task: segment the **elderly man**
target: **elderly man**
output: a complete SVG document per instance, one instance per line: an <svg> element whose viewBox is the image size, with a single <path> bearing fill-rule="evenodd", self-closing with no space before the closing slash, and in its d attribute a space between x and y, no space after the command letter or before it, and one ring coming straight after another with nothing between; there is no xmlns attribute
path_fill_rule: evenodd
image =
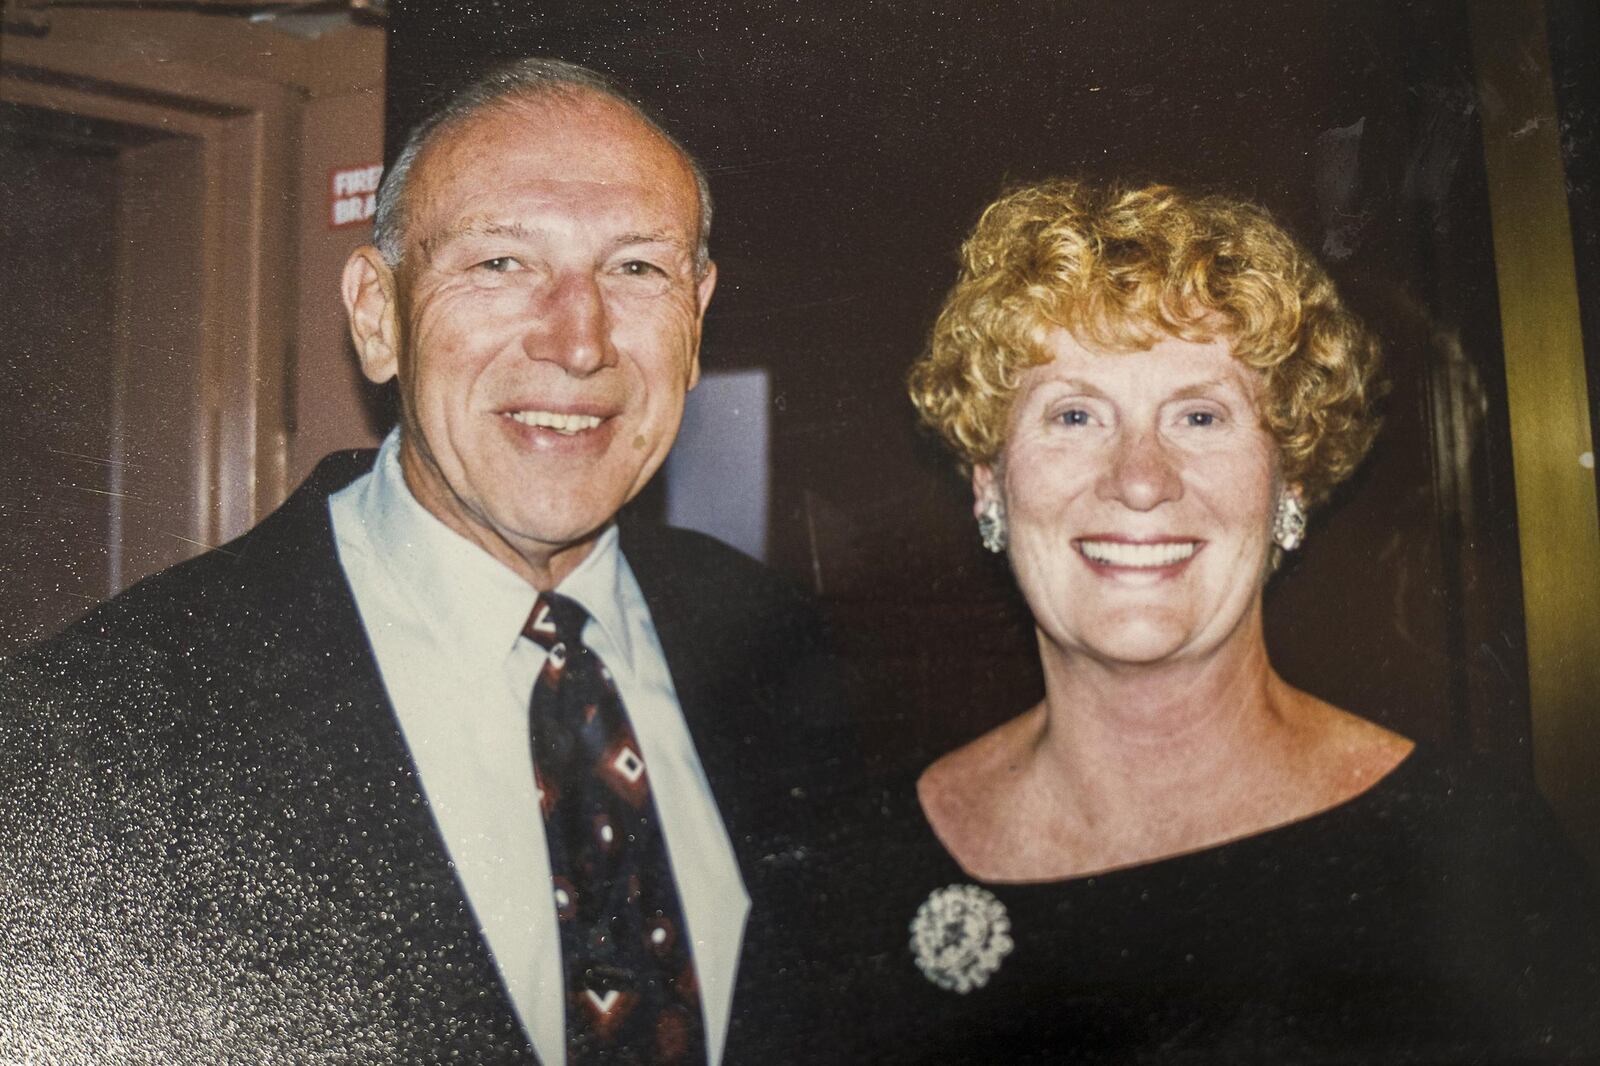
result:
<svg viewBox="0 0 1600 1066"><path fill-rule="evenodd" d="M717 278L706 249L710 204L703 173L672 139L597 74L568 64L534 59L497 70L414 131L381 189L376 244L352 255L342 282L352 335L366 376L400 383L403 423L376 454L332 456L281 509L239 540L137 586L7 667L0 752L0 1053L38 1061L715 1063L749 1058L809 1060L790 1024L805 1013L783 979L804 969L787 928L804 902L783 896L805 865L808 816L837 714L828 656L806 605L756 565L702 536L615 520L666 458L696 376L700 326Z"/></svg>

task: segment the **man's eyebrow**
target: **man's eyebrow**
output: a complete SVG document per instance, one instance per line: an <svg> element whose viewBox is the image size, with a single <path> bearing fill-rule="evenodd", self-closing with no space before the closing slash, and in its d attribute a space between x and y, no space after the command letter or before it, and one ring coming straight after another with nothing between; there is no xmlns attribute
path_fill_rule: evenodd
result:
<svg viewBox="0 0 1600 1066"><path fill-rule="evenodd" d="M638 232L622 234L610 242L613 250L643 244L667 244L682 249L689 248L689 242L682 234L665 230L660 231Z"/></svg>
<svg viewBox="0 0 1600 1066"><path fill-rule="evenodd" d="M481 218L469 218L457 222L444 230L423 238L420 245L425 254L430 256L438 249L458 239L477 236L502 237L527 241L534 233L522 224L513 222L502 222Z"/></svg>
<svg viewBox="0 0 1600 1066"><path fill-rule="evenodd" d="M423 238L421 245L423 253L431 258L441 248L457 240L470 237L497 237L526 241L534 238L536 232L518 222L504 222L480 218L469 218L460 221L442 231ZM610 247L614 250L641 245L664 244L687 251L691 243L682 235L669 230L624 233L610 241Z"/></svg>

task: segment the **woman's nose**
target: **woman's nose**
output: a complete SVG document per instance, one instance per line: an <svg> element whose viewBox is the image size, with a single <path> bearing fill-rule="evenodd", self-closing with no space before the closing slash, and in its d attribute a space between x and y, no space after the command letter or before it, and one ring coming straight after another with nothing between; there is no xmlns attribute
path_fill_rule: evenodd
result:
<svg viewBox="0 0 1600 1066"><path fill-rule="evenodd" d="M1176 459L1155 431L1130 431L1121 434L1112 446L1111 453L1097 485L1097 493L1102 499L1115 500L1136 511L1148 511L1164 503L1181 498L1183 491L1182 478Z"/></svg>

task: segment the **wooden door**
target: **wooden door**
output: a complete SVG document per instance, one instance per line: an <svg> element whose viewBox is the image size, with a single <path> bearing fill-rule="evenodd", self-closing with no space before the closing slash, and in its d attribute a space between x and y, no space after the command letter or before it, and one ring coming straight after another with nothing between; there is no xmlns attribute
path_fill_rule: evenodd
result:
<svg viewBox="0 0 1600 1066"><path fill-rule="evenodd" d="M12 387L0 392L0 440L10 461L0 480L0 656L53 629L139 578L239 535L275 506L318 456L291 451L299 428L307 450L372 442L341 320L336 278L344 256L369 230L334 226L328 216L332 168L376 164L382 105L368 89L382 78L382 34L325 15L297 28L187 11L14 9L7 4L0 78L1 282L0 356Z"/></svg>

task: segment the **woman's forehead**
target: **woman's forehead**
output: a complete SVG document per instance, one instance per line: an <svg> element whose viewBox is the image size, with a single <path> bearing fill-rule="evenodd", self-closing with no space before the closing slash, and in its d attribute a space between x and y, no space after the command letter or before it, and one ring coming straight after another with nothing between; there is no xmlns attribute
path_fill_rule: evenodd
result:
<svg viewBox="0 0 1600 1066"><path fill-rule="evenodd" d="M1162 334L1139 346L1109 346L1060 327L1043 332L1037 339L1037 361L1025 374L1036 379L1052 379L1070 376L1120 378L1152 376L1176 379L1215 377L1243 382L1253 380L1257 374L1234 355L1232 339L1225 336L1191 338Z"/></svg>

